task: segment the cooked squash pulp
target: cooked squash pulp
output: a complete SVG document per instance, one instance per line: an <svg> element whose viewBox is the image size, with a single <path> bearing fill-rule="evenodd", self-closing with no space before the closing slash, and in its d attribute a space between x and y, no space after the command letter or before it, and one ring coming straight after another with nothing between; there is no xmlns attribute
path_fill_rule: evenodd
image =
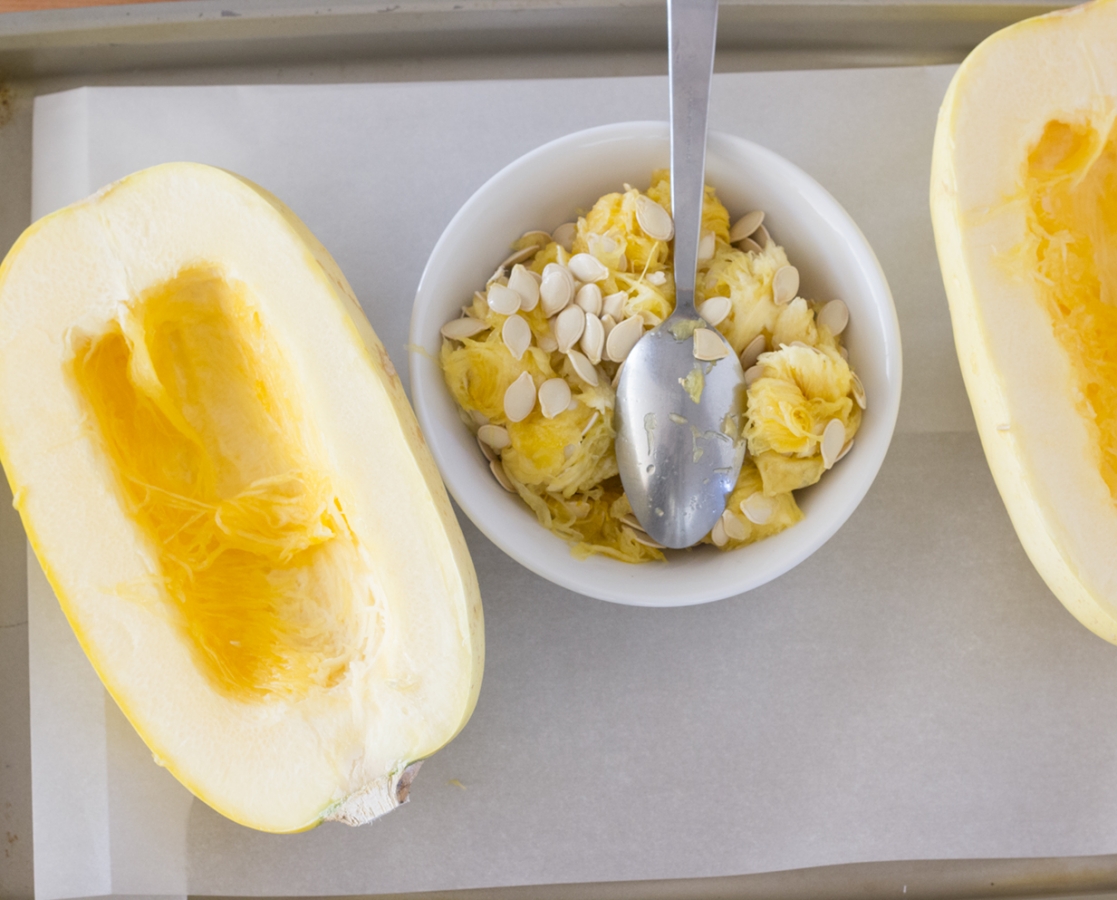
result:
<svg viewBox="0 0 1117 900"><path fill-rule="evenodd" d="M1117 501L1117 138L1112 127L1103 134L1087 121L1073 123L1055 120L1049 122L1028 157L1025 181L1028 205L1031 264L1039 294L1052 320L1054 331L1074 369L1080 391L1079 412L1095 425L1100 472L1113 498Z"/></svg>
<svg viewBox="0 0 1117 900"><path fill-rule="evenodd" d="M145 538L157 563L156 587L192 643L199 662L218 689L249 700L276 693L295 697L340 683L365 639L352 595L363 574L358 542L346 524L343 504L322 460L323 452L306 419L296 382L246 289L215 267L195 266L137 299L106 333L77 344L72 374L96 424L128 514ZM135 592L135 585L122 585L118 592Z"/></svg>

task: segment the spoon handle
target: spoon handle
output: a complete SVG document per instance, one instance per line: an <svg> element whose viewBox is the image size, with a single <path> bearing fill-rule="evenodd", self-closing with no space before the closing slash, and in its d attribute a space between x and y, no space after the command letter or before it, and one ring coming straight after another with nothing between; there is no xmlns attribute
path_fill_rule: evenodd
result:
<svg viewBox="0 0 1117 900"><path fill-rule="evenodd" d="M668 0L668 19L671 141L671 200L675 228L674 247L674 271L676 290L676 315L696 317L694 293L704 191L704 177L710 81L712 77L718 7L718 0Z"/></svg>

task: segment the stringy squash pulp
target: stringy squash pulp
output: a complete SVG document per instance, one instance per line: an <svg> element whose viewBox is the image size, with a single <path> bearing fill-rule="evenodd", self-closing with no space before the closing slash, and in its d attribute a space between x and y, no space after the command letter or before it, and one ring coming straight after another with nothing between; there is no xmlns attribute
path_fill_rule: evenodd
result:
<svg viewBox="0 0 1117 900"><path fill-rule="evenodd" d="M235 176L202 166L179 164L147 170L32 226L0 267L0 433L4 464L31 542L83 646L111 693L159 760L202 799L238 822L271 831L299 831L328 817L359 824L405 800L416 763L443 745L464 725L477 698L483 655L482 620L475 575L451 509L390 362L330 256L278 201Z"/></svg>
<svg viewBox="0 0 1117 900"><path fill-rule="evenodd" d="M985 451L998 486L1025 549L1048 585L1079 620L1105 639L1117 643L1117 569L1112 548L1117 544L1117 124L1117 3L1105 0L1020 23L993 36L975 51L959 71L944 102L936 137L932 181L932 213L960 359Z"/></svg>

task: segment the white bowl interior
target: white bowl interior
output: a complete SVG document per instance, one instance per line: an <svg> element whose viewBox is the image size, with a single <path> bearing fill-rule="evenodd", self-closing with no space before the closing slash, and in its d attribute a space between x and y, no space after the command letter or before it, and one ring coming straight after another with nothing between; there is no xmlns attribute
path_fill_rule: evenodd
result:
<svg viewBox="0 0 1117 900"><path fill-rule="evenodd" d="M742 139L714 132L708 139L707 179L734 218L754 208L766 210L765 224L801 274L801 294L815 300L841 297L850 308L850 325L843 336L852 363L864 383L869 404L853 449L820 483L795 495L806 515L801 523L771 538L726 554L709 547L669 552L669 563L626 564L599 557L576 561L566 543L540 526L524 503L497 485L469 430L463 424L437 364L443 323L454 317L507 254L509 244L529 229L550 230L586 211L602 194L620 190L624 181L645 188L652 170L668 166L668 131L665 123L637 122L600 127L561 138L520 158L482 186L451 221L434 249L420 283L412 317L410 365L413 400L425 436L451 493L470 519L511 557L549 580L580 593L610 601L647 606L689 605L737 595L779 576L813 553L843 524L867 492L885 456L897 416L900 395L901 351L895 310L885 278L863 235L840 205L810 177L778 155Z"/></svg>

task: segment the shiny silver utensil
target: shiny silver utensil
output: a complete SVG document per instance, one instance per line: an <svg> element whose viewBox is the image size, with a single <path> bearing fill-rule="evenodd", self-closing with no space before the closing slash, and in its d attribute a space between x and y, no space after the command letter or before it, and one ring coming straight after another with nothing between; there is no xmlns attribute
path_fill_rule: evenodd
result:
<svg viewBox="0 0 1117 900"><path fill-rule="evenodd" d="M675 313L641 338L625 360L617 390L617 427L616 450L621 479L635 515L649 536L669 549L691 546L707 534L724 511L727 497L736 483L745 450L742 437L745 385L740 360L722 336L698 317L694 296L703 198L708 105L716 34L717 0L668 0L670 59L671 183L674 241Z"/></svg>

